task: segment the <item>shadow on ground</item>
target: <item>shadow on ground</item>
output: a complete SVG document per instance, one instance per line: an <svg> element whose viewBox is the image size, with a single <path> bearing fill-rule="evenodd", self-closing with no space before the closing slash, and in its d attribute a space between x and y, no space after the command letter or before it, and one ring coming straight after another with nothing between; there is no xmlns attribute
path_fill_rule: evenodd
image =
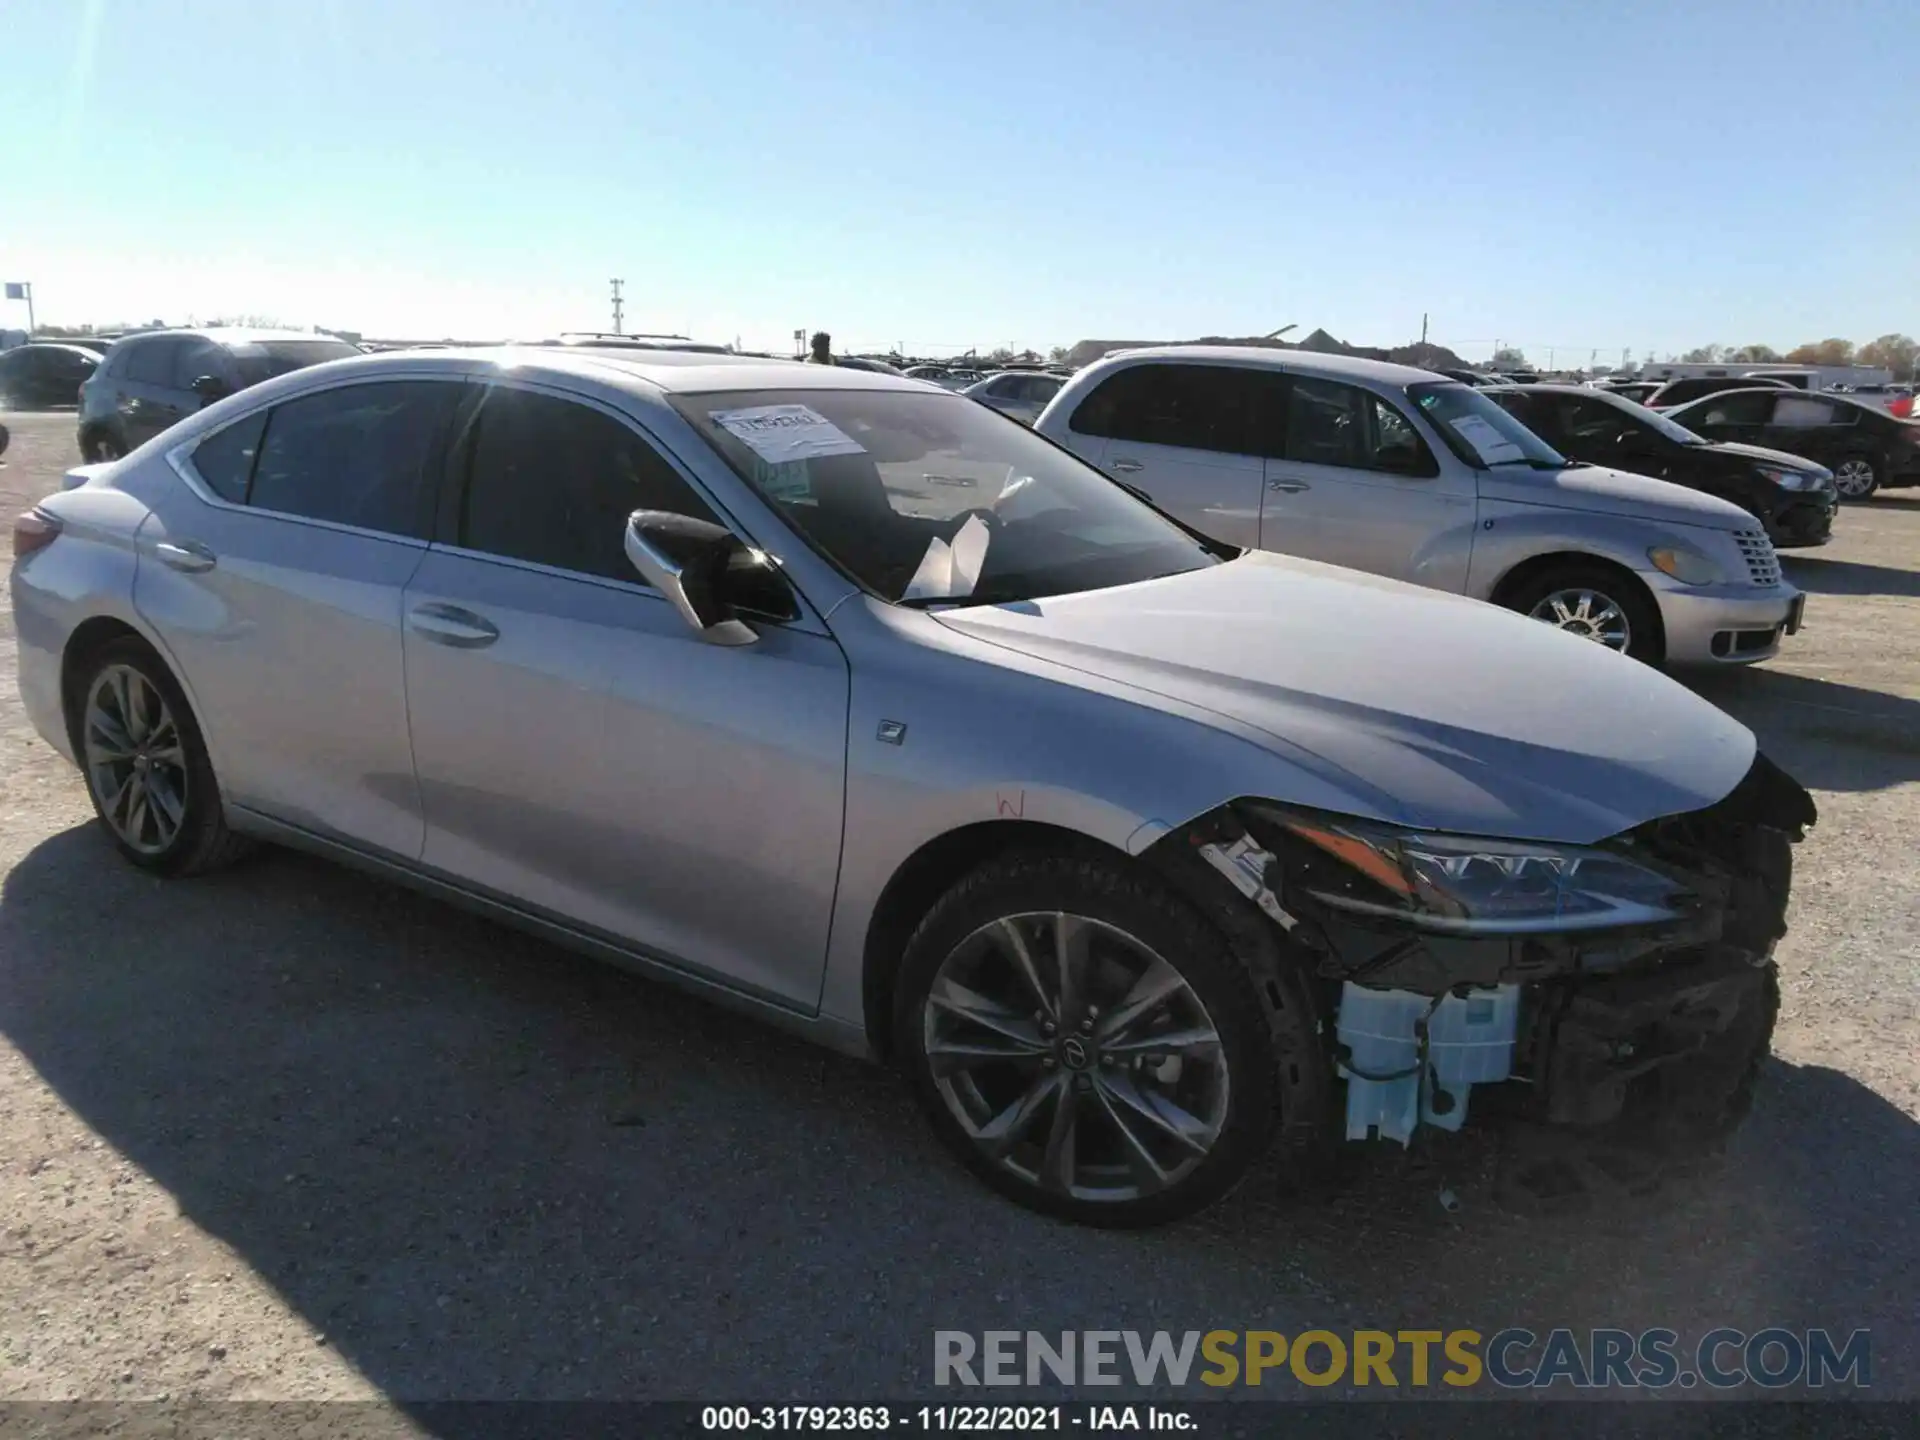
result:
<svg viewBox="0 0 1920 1440"><path fill-rule="evenodd" d="M1818 595L1873 595L1920 597L1920 571L1861 562L1789 554L1782 557L1787 578L1796 587Z"/></svg>
<svg viewBox="0 0 1920 1440"><path fill-rule="evenodd" d="M1750 727L1757 735L1764 750L1809 788L1832 791L1878 790L1920 779L1920 700L1765 666L1681 673L1682 681Z"/></svg>
<svg viewBox="0 0 1920 1440"><path fill-rule="evenodd" d="M1139 1235L1084 1231L1035 1218L987 1194L940 1155L892 1077L384 884L282 852L197 882L159 883L120 864L92 827L56 834L21 860L0 892L0 1027L80 1118L170 1190L191 1220L230 1245L371 1380L396 1399L888 1396L927 1391L935 1328L1192 1328L1669 1326L1688 1335L1719 1325L1874 1327L1877 1393L1915 1391L1920 1127L1851 1078L1827 1069L1773 1065L1753 1118L1720 1168L1650 1199L1561 1220L1517 1220L1491 1203L1492 1140L1463 1136L1431 1159L1368 1151L1331 1195L1290 1201L1268 1172L1189 1225ZM1437 1201L1444 1184L1464 1203L1452 1214Z"/></svg>

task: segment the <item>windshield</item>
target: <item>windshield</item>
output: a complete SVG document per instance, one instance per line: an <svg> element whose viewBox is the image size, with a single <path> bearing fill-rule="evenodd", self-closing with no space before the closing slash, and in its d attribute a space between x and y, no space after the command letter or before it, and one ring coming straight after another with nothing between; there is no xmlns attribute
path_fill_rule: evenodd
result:
<svg viewBox="0 0 1920 1440"><path fill-rule="evenodd" d="M1684 445L1696 446L1710 444L1707 440L1672 419L1665 413L1651 409L1624 395L1612 394L1607 397L1610 402L1629 414L1633 420L1657 432L1668 440Z"/></svg>
<svg viewBox="0 0 1920 1440"><path fill-rule="evenodd" d="M358 348L346 342L334 340L268 341L250 342L233 353L243 384L250 385L308 366L361 354Z"/></svg>
<svg viewBox="0 0 1920 1440"><path fill-rule="evenodd" d="M1009 602L1132 583L1218 564L1218 549L1201 542L1068 453L996 412L957 395L905 390L803 390L674 396L675 408L815 547L867 590L888 602L913 604Z"/></svg>
<svg viewBox="0 0 1920 1440"><path fill-rule="evenodd" d="M1413 384L1407 388L1409 397L1453 452L1468 465L1479 468L1519 465L1540 469L1565 469L1570 462L1480 390L1454 382Z"/></svg>

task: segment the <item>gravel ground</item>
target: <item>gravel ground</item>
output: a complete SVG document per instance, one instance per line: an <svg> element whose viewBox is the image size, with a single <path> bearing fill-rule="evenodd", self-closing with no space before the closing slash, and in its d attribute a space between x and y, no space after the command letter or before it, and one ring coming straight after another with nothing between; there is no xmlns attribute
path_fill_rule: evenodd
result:
<svg viewBox="0 0 1920 1440"><path fill-rule="evenodd" d="M1719 1168L1575 1219L1517 1219L1492 1202L1493 1143L1467 1134L1423 1158L1367 1152L1332 1196L1290 1201L1264 1175L1194 1223L1149 1234L1107 1234L1051 1224L995 1199L944 1159L891 1077L384 884L281 851L203 881L165 885L119 864L93 826L79 779L31 733L12 690L13 624L0 592L0 1399L800 1398L848 1402L929 1392L934 1329L1234 1329L1616 1326L1873 1329L1875 1393L1920 1397L1920 1071L1914 1042L1920 959L1920 499L1895 496L1841 516L1840 540L1787 569L1813 595L1807 629L1769 666L1697 681L1817 792L1823 819L1800 854L1777 1051L1752 1118ZM73 455L71 416L8 416L15 442L0 473L0 507L11 513L52 488Z"/></svg>

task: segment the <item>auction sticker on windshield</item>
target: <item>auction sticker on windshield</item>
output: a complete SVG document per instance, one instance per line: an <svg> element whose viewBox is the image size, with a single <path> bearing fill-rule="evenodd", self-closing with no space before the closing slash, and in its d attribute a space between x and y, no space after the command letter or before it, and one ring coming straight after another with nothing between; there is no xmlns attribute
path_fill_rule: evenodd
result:
<svg viewBox="0 0 1920 1440"><path fill-rule="evenodd" d="M803 404L780 404L710 413L713 421L748 445L760 458L777 465L799 460L865 453L864 448L822 415Z"/></svg>
<svg viewBox="0 0 1920 1440"><path fill-rule="evenodd" d="M1472 446L1484 464L1490 466L1525 457L1520 447L1500 434L1498 430L1483 417L1474 414L1450 418L1448 422L1460 437Z"/></svg>

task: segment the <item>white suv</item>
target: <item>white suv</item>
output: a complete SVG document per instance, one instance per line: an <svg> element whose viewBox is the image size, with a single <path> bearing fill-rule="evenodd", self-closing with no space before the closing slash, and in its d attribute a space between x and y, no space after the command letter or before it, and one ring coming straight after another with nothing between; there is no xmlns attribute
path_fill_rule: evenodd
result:
<svg viewBox="0 0 1920 1440"><path fill-rule="evenodd" d="M1091 365L1070 379L1036 422L1039 432L1082 456L1192 528L1234 545L1297 555L1493 601L1653 663L1744 663L1769 657L1800 624L1805 598L1784 579L1770 543L1751 515L1730 503L1665 482L1567 460L1475 388L1417 369L1360 359L1254 348L1179 346L1131 350Z"/></svg>

